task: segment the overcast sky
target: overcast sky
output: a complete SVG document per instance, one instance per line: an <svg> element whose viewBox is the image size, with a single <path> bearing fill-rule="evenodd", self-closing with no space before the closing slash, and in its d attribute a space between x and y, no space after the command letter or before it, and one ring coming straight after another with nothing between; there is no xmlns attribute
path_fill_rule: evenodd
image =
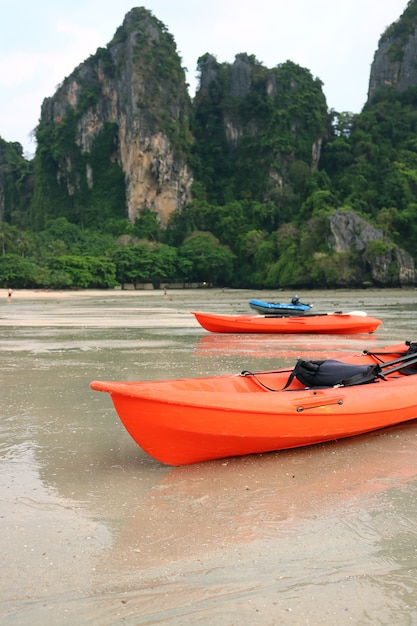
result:
<svg viewBox="0 0 417 626"><path fill-rule="evenodd" d="M407 6L407 0L213 0L150 0L137 4L129 0L0 0L0 136L7 141L19 141L26 155L32 155L36 148L32 132L38 123L43 99L53 95L58 84L99 47L106 47L126 15L134 6L143 6L151 11L167 28L173 36L184 67L188 70L187 78L191 97L195 92L197 59L208 51L220 62L233 62L235 55L244 52L254 55L268 69L289 60L305 68L322 81L328 107L340 111L359 113L366 101L371 63L381 35L390 24L398 19Z"/></svg>

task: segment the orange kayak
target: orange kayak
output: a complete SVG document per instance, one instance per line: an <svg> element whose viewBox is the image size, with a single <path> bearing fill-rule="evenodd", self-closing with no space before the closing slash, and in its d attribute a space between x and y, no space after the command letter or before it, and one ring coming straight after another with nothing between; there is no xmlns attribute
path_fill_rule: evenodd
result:
<svg viewBox="0 0 417 626"><path fill-rule="evenodd" d="M302 333L341 334L372 333L382 324L382 320L368 316L363 312L349 313L307 314L300 316L248 315L227 315L198 312L191 312L202 327L211 332L226 333L276 333L289 334Z"/></svg>
<svg viewBox="0 0 417 626"><path fill-rule="evenodd" d="M126 429L141 448L157 460L170 465L182 465L213 459L299 447L357 435L417 418L416 370L408 362L408 373L404 368L404 362L389 368L393 360L403 359L407 348L404 343L386 348L379 352L365 352L344 358L342 366L375 366L383 368L384 375L366 384L339 384L329 387L307 387L295 376L286 388L292 369L254 373L245 372L235 375L142 382L116 382L94 381L89 384L93 390L109 393L115 408ZM326 364L341 363L333 360L324 360Z"/></svg>

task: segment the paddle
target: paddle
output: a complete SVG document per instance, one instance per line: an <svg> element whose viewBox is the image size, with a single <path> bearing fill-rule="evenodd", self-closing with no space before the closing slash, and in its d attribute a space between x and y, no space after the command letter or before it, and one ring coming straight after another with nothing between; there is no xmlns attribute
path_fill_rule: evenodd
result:
<svg viewBox="0 0 417 626"><path fill-rule="evenodd" d="M372 374L374 378L373 382L376 382L376 379L386 380L386 376L393 373L416 364L417 364L417 352L409 355L404 355L404 356L389 362L384 363L382 362L375 364L373 372L369 372L367 379L363 378L362 382L372 382ZM361 384L361 377L353 376L351 384ZM409 374L417 374L417 371L413 372Z"/></svg>
<svg viewBox="0 0 417 626"><path fill-rule="evenodd" d="M389 369L385 371L382 371L381 375L382 377L400 370L404 367L407 367L417 363L417 353L413 353L415 354L406 355L385 363L378 363L379 369L384 370L388 367Z"/></svg>
<svg viewBox="0 0 417 626"><path fill-rule="evenodd" d="M336 311L329 313L310 313L297 316L298 315L289 314L267 313L263 317L270 318L290 318L299 317L302 319L307 319L310 317L326 316L333 315L353 315L357 316L366 317L367 313L363 311L352 311L345 313L341 311Z"/></svg>
<svg viewBox="0 0 417 626"><path fill-rule="evenodd" d="M399 365L395 366L381 373L381 377L384 378L385 376L400 370L404 367L404 363ZM417 363L417 355L413 360L409 361L405 364L405 367L407 367L416 363Z"/></svg>

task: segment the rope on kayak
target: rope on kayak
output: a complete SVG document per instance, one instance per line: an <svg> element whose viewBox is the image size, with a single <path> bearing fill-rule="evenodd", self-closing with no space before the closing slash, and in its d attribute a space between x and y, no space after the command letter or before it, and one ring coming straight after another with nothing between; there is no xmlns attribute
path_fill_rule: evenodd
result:
<svg viewBox="0 0 417 626"><path fill-rule="evenodd" d="M292 368L288 370L280 370L274 371L260 372L254 373L247 370L243 370L240 374L242 376L246 376L254 378L254 379L260 386L269 391L276 392L281 391L281 389L275 389L270 387L266 385L260 380L257 377L257 375L273 374L284 373L288 373L292 372Z"/></svg>
<svg viewBox="0 0 417 626"><path fill-rule="evenodd" d="M385 363L385 361L378 355L386 356L391 355L401 355L400 357L398 358L403 358L405 355L405 351L402 355L401 354L399 351L393 352L382 351L380 352L368 350L364 349L362 353L367 356L373 357L378 363Z"/></svg>

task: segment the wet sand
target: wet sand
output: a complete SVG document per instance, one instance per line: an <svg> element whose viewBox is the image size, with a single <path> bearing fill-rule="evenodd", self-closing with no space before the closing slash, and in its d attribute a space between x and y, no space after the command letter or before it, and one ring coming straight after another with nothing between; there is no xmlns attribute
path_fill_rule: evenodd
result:
<svg viewBox="0 0 417 626"><path fill-rule="evenodd" d="M315 311L363 309L385 322L374 335L341 336L214 335L202 330L189 311L194 310L247 313L250 297L290 301L291 293L208 290L163 291L57 292L15 291L8 301L6 289L0 293L0 374L1 404L0 441L1 545L3 557L0 611L2 625L111 624L207 624L232 625L417 623L415 566L417 549L416 502L417 426L415 422L364 436L303 449L215 461L177 468L162 465L142 452L122 427L107 395L89 390L90 379L136 380L227 373L293 364L298 356L338 355L417 337L416 290L303 292L301 300L314 302Z"/></svg>

